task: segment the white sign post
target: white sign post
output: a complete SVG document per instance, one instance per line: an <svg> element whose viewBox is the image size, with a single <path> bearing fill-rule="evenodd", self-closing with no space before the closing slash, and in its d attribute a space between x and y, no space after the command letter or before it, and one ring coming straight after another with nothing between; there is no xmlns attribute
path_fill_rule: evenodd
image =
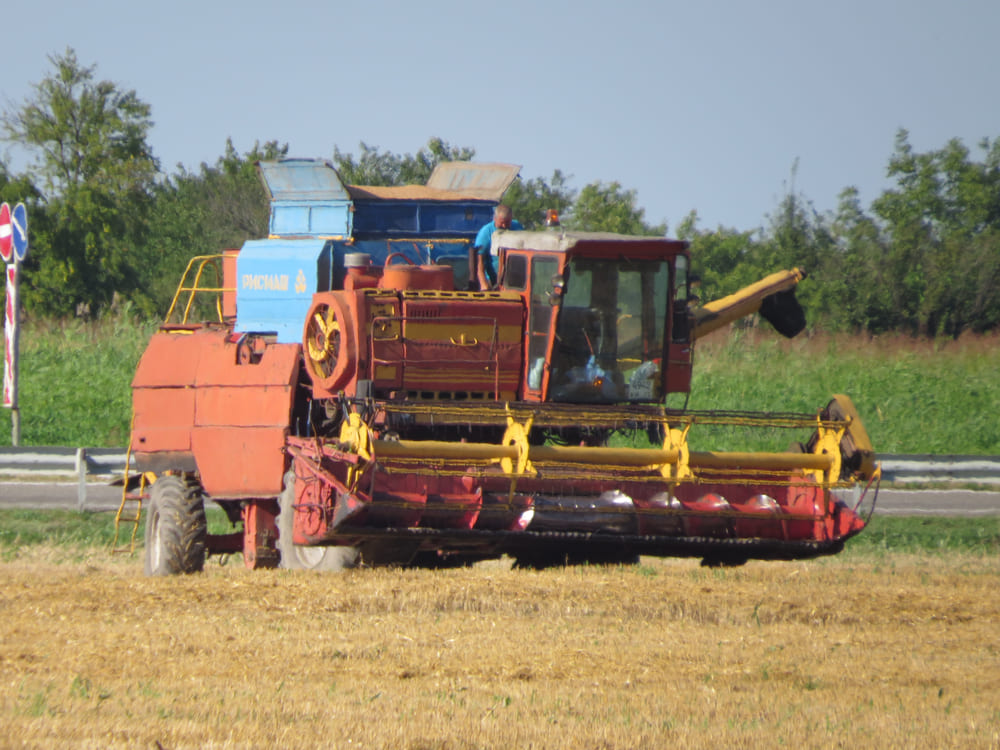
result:
<svg viewBox="0 0 1000 750"><path fill-rule="evenodd" d="M4 344L2 406L11 409L12 419L12 445L18 447L20 439L20 424L17 386L19 338L18 290L19 284L19 263L25 258L28 246L26 209L23 203L17 204L12 213L6 202L0 205L0 258L5 264L6 292L4 327Z"/></svg>

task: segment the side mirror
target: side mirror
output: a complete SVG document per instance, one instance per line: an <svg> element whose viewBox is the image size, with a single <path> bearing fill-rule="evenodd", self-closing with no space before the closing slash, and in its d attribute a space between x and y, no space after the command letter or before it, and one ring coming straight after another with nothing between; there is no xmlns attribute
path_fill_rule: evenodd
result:
<svg viewBox="0 0 1000 750"><path fill-rule="evenodd" d="M558 275L552 276L552 288L548 296L548 300L550 305L554 306L560 303L564 293L565 283L562 277Z"/></svg>

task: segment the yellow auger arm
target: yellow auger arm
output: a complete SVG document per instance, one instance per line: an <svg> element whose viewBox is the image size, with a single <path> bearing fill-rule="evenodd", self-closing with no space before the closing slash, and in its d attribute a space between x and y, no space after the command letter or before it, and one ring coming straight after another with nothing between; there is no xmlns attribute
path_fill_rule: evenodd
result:
<svg viewBox="0 0 1000 750"><path fill-rule="evenodd" d="M698 339L738 319L760 312L779 332L788 337L796 336L804 326L804 315L794 296L794 290L798 283L806 277L805 272L797 268L791 270L774 273L732 294L699 307L693 311L694 319L693 338Z"/></svg>

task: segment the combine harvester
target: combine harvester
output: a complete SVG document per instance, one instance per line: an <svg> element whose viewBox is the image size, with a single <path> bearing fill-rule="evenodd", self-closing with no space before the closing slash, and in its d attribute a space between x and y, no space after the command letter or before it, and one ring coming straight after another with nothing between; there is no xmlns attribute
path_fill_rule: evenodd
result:
<svg viewBox="0 0 1000 750"><path fill-rule="evenodd" d="M777 273L723 300L696 308L690 295L688 244L671 239L560 231L496 232L493 246L502 273L496 291L468 291L470 244L519 170L511 165L456 163L439 165L426 186L378 188L345 185L329 162L287 159L258 165L271 200L270 235L223 254L192 259L166 322L152 338L133 380L134 422L130 448L137 469L156 481L128 498L148 497L145 572L154 575L199 571L207 554L242 552L247 567L334 569L357 564L451 565L510 555L522 567L581 562L630 562L642 555L701 557L707 564L739 564L749 559L795 559L835 553L867 523L861 504L880 477L872 447L850 399L840 395L810 415L667 409L668 395L689 393L695 341L710 331L758 311L788 336L805 326L793 290L804 274L796 270ZM720 424L799 430L795 451L721 452L694 448L698 432ZM230 534L207 534L204 501L217 502L234 525ZM616 447L620 434L650 436L652 447Z"/></svg>

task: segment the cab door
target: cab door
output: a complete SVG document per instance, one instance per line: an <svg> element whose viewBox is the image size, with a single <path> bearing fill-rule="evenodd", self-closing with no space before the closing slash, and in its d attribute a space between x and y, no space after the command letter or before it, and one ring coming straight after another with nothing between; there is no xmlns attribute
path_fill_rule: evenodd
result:
<svg viewBox="0 0 1000 750"><path fill-rule="evenodd" d="M549 374L549 359L558 304L553 299L553 281L560 273L561 256L554 254L534 253L530 255L508 251L504 265L504 288L521 291L525 301L527 319L525 327L523 385L523 400L528 401L542 401L547 390Z"/></svg>
<svg viewBox="0 0 1000 750"><path fill-rule="evenodd" d="M688 258L684 255L678 255L675 259L673 271L673 282L671 290L669 336L667 346L667 365L665 369L665 393L690 393L692 370L691 313L689 307L688 280Z"/></svg>

